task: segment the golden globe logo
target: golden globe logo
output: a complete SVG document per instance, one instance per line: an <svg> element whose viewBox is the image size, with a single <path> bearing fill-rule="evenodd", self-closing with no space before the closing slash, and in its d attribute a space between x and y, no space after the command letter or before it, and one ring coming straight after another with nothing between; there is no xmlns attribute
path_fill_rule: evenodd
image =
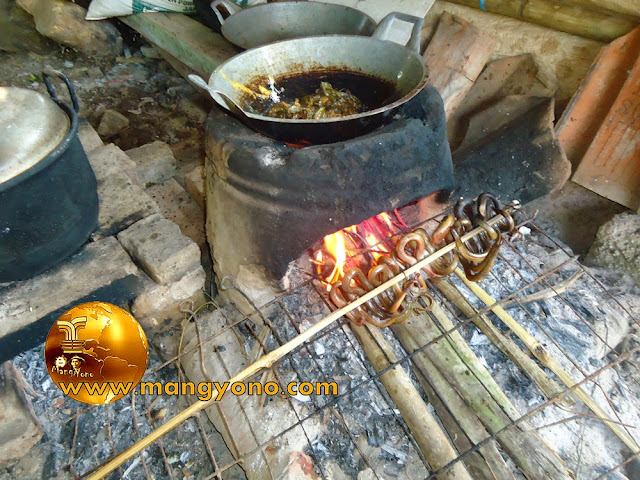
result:
<svg viewBox="0 0 640 480"><path fill-rule="evenodd" d="M92 404L106 404L124 397L137 386L145 372L148 358L148 346L146 337L140 325L132 315L117 306L101 302L89 302L72 308L60 316L50 330L45 345L45 360L48 372L56 385L67 395L82 402Z"/></svg>

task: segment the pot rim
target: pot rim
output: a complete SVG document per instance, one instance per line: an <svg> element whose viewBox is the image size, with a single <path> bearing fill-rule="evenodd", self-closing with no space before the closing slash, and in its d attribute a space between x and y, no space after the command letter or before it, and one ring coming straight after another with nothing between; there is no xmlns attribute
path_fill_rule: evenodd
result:
<svg viewBox="0 0 640 480"><path fill-rule="evenodd" d="M377 45L388 48L394 48L406 55L413 58L422 69L422 75L420 81L416 82L412 89L400 98L392 102L371 110L351 115L318 119L286 119L257 114L243 111L243 115L251 119L266 122L289 125L298 125L305 124L312 125L340 123L351 120L357 120L375 116L392 110L406 103L420 92L429 80L429 72L425 62L421 55L402 45L376 38L353 35L321 35L323 36L308 37L282 40L269 44L246 50L220 64L211 74L207 83L211 87L215 88L215 81L220 75L224 68L231 64L240 62L243 56L253 54L257 51L280 48L290 42L295 45L311 41L328 43L332 41L341 40L359 42L365 41L372 50ZM233 111L222 98L210 93L216 103L227 111ZM356 69L350 71L368 74L368 72L361 72Z"/></svg>
<svg viewBox="0 0 640 480"><path fill-rule="evenodd" d="M78 125L78 116L75 110L68 103L56 98L51 98L65 113L69 117L70 123L70 127L67 133L57 146L37 163L28 169L0 184L0 193L4 192L22 182L46 168L60 157L68 148L73 138L77 135Z"/></svg>

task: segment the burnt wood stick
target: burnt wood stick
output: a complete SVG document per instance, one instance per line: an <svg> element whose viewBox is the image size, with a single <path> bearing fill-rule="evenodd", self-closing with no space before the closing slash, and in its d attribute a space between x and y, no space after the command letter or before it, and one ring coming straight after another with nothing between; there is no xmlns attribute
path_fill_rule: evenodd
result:
<svg viewBox="0 0 640 480"><path fill-rule="evenodd" d="M549 400L564 392L563 388L547 375L530 356L523 351L512 339L502 334L486 315L478 313L476 309L449 281L442 279L433 279L433 283L466 317L471 319L478 329L499 349L512 361L524 371L536 384ZM563 396L561 402L569 406L576 404L571 396Z"/></svg>
<svg viewBox="0 0 640 480"><path fill-rule="evenodd" d="M417 354L412 359L414 371L442 423L460 452L464 453L490 436L476 414L464 401L425 354ZM464 460L474 478L480 480L492 480L499 479L510 480L514 478L511 469L506 463L499 452L495 440L480 447L478 451L467 454ZM407 350L415 350L420 347L406 329L399 328L392 326L394 333L400 340Z"/></svg>
<svg viewBox="0 0 640 480"><path fill-rule="evenodd" d="M447 436L431 413L408 375L399 364L395 367L381 375L380 379L406 423L425 457L434 471L439 469L456 459L458 455ZM397 360L385 338L377 327L352 325L351 329L358 340L374 368L378 372L385 369ZM437 479L473 480L462 461L460 461L438 475Z"/></svg>
<svg viewBox="0 0 640 480"><path fill-rule="evenodd" d="M425 355L448 381L464 401L476 414L490 434L495 434L498 442L520 470L528 479L537 480L552 478L556 480L570 480L572 476L558 456L527 422L513 423L521 417L519 413L474 355L470 357L465 353L469 347L460 347L451 337L447 336L431 344L415 356ZM411 353L417 349L416 345L424 346L442 335L444 331L434 320L429 313L414 313L404 322L393 327L394 331L398 331L399 338L411 337L415 343L402 342L406 350ZM441 322L446 315L435 302L431 311Z"/></svg>

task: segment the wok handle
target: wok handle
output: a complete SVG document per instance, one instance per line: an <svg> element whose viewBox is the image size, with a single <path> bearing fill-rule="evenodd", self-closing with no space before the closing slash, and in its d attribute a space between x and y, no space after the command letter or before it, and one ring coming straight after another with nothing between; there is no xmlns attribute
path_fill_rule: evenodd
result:
<svg viewBox="0 0 640 480"><path fill-rule="evenodd" d="M411 35L409 41L404 45L409 49L416 52L419 52L420 46L420 35L422 27L424 23L424 18L422 18L407 14L398 12L392 12L382 19L371 38L375 38L396 43L401 43L401 42L394 40L391 31L392 24L395 19L410 23L413 25Z"/></svg>
<svg viewBox="0 0 640 480"><path fill-rule="evenodd" d="M219 21L220 25L223 25L226 19L230 16L237 13L241 10L238 6L231 2L226 0L215 0L210 3L210 6ZM224 18L222 9L219 7L223 7L227 14L229 14Z"/></svg>
<svg viewBox="0 0 640 480"><path fill-rule="evenodd" d="M67 77L61 72L57 70L50 68L45 68L42 73L42 77L48 92L50 96L54 99L58 99L56 92L49 78L49 75L57 76L63 80L66 85L69 92L69 95L73 105L74 110L77 114L79 111L79 104L77 96L74 88L68 77Z"/></svg>

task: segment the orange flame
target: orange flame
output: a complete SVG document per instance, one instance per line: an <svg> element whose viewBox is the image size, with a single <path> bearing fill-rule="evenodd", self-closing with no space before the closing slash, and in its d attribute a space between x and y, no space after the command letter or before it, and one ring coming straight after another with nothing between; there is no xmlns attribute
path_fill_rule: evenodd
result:
<svg viewBox="0 0 640 480"><path fill-rule="evenodd" d="M331 284L338 282L344 277L345 271L352 267L357 266L365 267L364 271L371 265L357 265L362 261L362 255L357 255L366 249L376 261L383 255L391 251L391 247L382 242L399 231L398 225L405 224L396 212L397 221L394 225L394 219L385 211L377 216L365 221L358 225L351 226L325 237L321 249L314 254L314 261L318 266L318 273L327 285L327 290L331 289ZM325 274L331 264L334 265L330 274Z"/></svg>

